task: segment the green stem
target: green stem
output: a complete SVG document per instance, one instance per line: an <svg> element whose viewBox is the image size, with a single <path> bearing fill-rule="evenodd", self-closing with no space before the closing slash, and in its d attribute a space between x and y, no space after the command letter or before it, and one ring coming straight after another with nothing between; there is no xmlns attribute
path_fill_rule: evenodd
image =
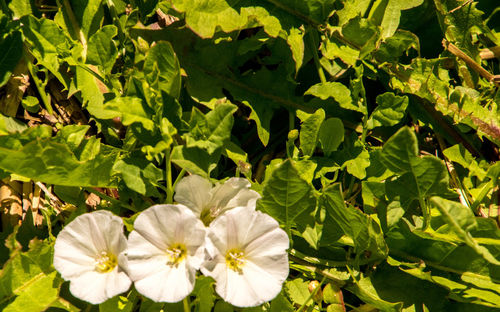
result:
<svg viewBox="0 0 500 312"><path fill-rule="evenodd" d="M166 197L167 195L166 202L168 204L172 204L173 202L173 187L172 183L171 162L171 152L170 148L166 150L165 155L165 176L167 192Z"/></svg>
<svg viewBox="0 0 500 312"><path fill-rule="evenodd" d="M191 311L190 306L189 297L185 297L183 300L183 308L184 312L189 312Z"/></svg>
<svg viewBox="0 0 500 312"><path fill-rule="evenodd" d="M423 223L422 230L425 231L430 225L430 214L428 206L425 202L425 201L426 200L421 197L419 197L419 203L422 211L423 219Z"/></svg>
<svg viewBox="0 0 500 312"><path fill-rule="evenodd" d="M318 51L318 47L314 37L314 35L311 28L308 34L314 61L320 80L322 83L326 83L327 81L321 65L319 60Z"/></svg>
<svg viewBox="0 0 500 312"><path fill-rule="evenodd" d="M87 44L85 36L83 33L73 12L69 0L62 0L64 8L71 23L72 29L73 27L73 33L74 39L78 39L81 43L83 48L82 55L84 59L86 59L87 51Z"/></svg>
<svg viewBox="0 0 500 312"><path fill-rule="evenodd" d="M172 189L175 191L176 186L179 182L184 176L186 172L187 171L183 168L179 174L178 175L172 186Z"/></svg>
<svg viewBox="0 0 500 312"><path fill-rule="evenodd" d="M326 279L326 275L325 277L324 275L319 285L311 292L309 296L304 303L297 311L298 312L302 312L307 306L307 305L321 288Z"/></svg>
<svg viewBox="0 0 500 312"><path fill-rule="evenodd" d="M121 42L122 40L122 43L125 38L125 31L124 31L117 12L113 0L107 0L106 3L113 19L115 26L117 26L118 30L118 35Z"/></svg>
<svg viewBox="0 0 500 312"><path fill-rule="evenodd" d="M45 89L41 81L39 80L34 71L33 65L30 61L26 59L28 70L37 89L39 93L45 108L50 115L54 114L53 113L53 110L50 103L50 99L47 96L47 92L46 94Z"/></svg>
<svg viewBox="0 0 500 312"><path fill-rule="evenodd" d="M6 0L0 0L0 6L2 10L9 18L10 19L12 18L11 13L11 12L8 7L5 1Z"/></svg>

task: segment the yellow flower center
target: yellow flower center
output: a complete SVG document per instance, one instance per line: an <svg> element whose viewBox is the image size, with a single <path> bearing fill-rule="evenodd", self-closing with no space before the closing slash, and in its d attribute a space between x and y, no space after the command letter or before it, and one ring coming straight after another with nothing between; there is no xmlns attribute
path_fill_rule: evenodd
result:
<svg viewBox="0 0 500 312"><path fill-rule="evenodd" d="M240 274L244 273L243 272L242 269L245 264L245 255L243 251L239 249L235 248L232 249L228 251L227 252L225 258L227 267L236 272Z"/></svg>
<svg viewBox="0 0 500 312"><path fill-rule="evenodd" d="M166 252L167 254L168 260L167 264L176 266L180 263L186 258L187 254L187 250L184 244L176 243L178 244L174 244L168 248L167 248Z"/></svg>
<svg viewBox="0 0 500 312"><path fill-rule="evenodd" d="M205 226L208 226L216 217L220 215L221 211L221 208L216 206L208 206L203 209L200 215L200 219L201 219Z"/></svg>
<svg viewBox="0 0 500 312"><path fill-rule="evenodd" d="M95 259L95 270L100 273L107 273L111 271L117 266L118 262L116 257L114 254L106 252L107 251L102 251L100 255Z"/></svg>

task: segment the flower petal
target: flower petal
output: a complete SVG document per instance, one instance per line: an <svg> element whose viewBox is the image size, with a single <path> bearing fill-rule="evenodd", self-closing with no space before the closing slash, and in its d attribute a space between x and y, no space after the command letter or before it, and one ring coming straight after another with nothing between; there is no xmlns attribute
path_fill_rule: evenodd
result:
<svg viewBox="0 0 500 312"><path fill-rule="evenodd" d="M200 217L201 212L206 204L208 204L210 200L210 190L212 189L212 185L210 181L197 175L192 175L182 178L176 186L174 200L179 203L184 205L193 211L197 217Z"/></svg>
<svg viewBox="0 0 500 312"><path fill-rule="evenodd" d="M211 191L212 197L210 205L218 207L221 211L220 214L235 207L247 207L255 209L256 200L261 196L256 192L249 189L250 185L249 181L243 178L230 178L225 183L217 185Z"/></svg>
<svg viewBox="0 0 500 312"><path fill-rule="evenodd" d="M192 292L194 286L196 269L190 268L187 262L183 261L177 266L169 266L164 263L161 267L154 263L156 269L154 273L146 277L135 282L135 286L139 293L157 302L179 302ZM145 262L141 265L146 266L152 262Z"/></svg>
<svg viewBox="0 0 500 312"><path fill-rule="evenodd" d="M126 239L123 233L123 224L121 219L108 211L101 210L81 215L65 226L62 231L58 234L54 248L54 267L60 272L62 277L67 280L84 273L95 270L95 258L103 251L108 251L118 256L118 254L126 248Z"/></svg>
<svg viewBox="0 0 500 312"><path fill-rule="evenodd" d="M86 301L92 304L99 304L113 297L126 291L130 288L131 281L125 272L116 267L112 272L106 273L100 273L93 271L88 272L81 275L70 280L70 292L76 297Z"/></svg>
<svg viewBox="0 0 500 312"><path fill-rule="evenodd" d="M183 205L156 205L147 209L138 216L134 224L135 229L129 236L127 256L129 273L134 282L136 287L139 292L155 301L168 302L176 302L181 300L193 290L195 279L196 271L200 266L204 259L205 228L201 221L195 216L193 212ZM167 249L176 244L181 244L186 248L187 256L175 265L169 263L170 260L167 253Z"/></svg>

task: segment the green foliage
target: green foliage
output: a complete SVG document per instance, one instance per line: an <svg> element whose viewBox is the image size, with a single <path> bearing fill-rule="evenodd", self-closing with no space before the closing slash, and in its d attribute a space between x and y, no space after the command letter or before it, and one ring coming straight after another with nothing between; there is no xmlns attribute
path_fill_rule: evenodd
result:
<svg viewBox="0 0 500 312"><path fill-rule="evenodd" d="M0 275L0 311L86 310L94 311L185 311L183 303L155 303L132 290L95 307L74 298L51 264L54 237L71 219L93 208L107 209L123 218L129 232L138 212L154 204L173 203L175 184L186 174L198 174L216 182L237 175L245 176L261 196L256 208L275 218L291 238L289 275L280 294L270 302L254 308L235 308L216 295L213 279L199 275L190 298L190 311L347 311L489 311L500 308L500 232L498 225L500 118L497 60L484 57L500 43L494 4L459 0L368 0L240 1L218 0L62 1L0 0L0 202L3 214L0 237L5 240ZM313 297L309 288L312 280L321 280L322 298Z"/></svg>

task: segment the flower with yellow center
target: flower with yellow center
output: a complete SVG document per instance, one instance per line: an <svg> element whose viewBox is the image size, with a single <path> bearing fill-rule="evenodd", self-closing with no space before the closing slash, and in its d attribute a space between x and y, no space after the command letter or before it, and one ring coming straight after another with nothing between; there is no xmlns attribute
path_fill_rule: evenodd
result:
<svg viewBox="0 0 500 312"><path fill-rule="evenodd" d="M127 241L123 231L123 223L121 219L108 211L102 210L81 215L65 226L57 237L54 248L54 266L64 279L70 281L70 292L76 297L94 304L99 304L129 289L131 281L126 272L127 266L126 259L123 254L127 247Z"/></svg>
<svg viewBox="0 0 500 312"><path fill-rule="evenodd" d="M230 210L211 223L207 235L206 249L208 256L201 268L202 273L215 279L216 283L216 292L226 301L237 307L250 307L259 305L272 299L280 293L282 286L288 275L289 270L287 250L289 246L289 239L286 233L279 226L278 222L271 217L261 212L243 207Z"/></svg>
<svg viewBox="0 0 500 312"><path fill-rule="evenodd" d="M186 206L193 211L198 218L207 226L216 218L226 212L236 207L246 207L255 211L256 200L261 196L256 192L249 189L250 185L247 179L239 178L230 178L222 184L213 185L209 180L197 175L190 175L180 180L175 189L175 201Z"/></svg>
<svg viewBox="0 0 500 312"><path fill-rule="evenodd" d="M142 212L136 219L134 223L134 229L129 236L129 247L127 253L130 275L138 292L156 302L178 302L191 293L194 287L196 273L204 259L204 252L205 228L201 221L187 207L180 205L155 205Z"/></svg>

